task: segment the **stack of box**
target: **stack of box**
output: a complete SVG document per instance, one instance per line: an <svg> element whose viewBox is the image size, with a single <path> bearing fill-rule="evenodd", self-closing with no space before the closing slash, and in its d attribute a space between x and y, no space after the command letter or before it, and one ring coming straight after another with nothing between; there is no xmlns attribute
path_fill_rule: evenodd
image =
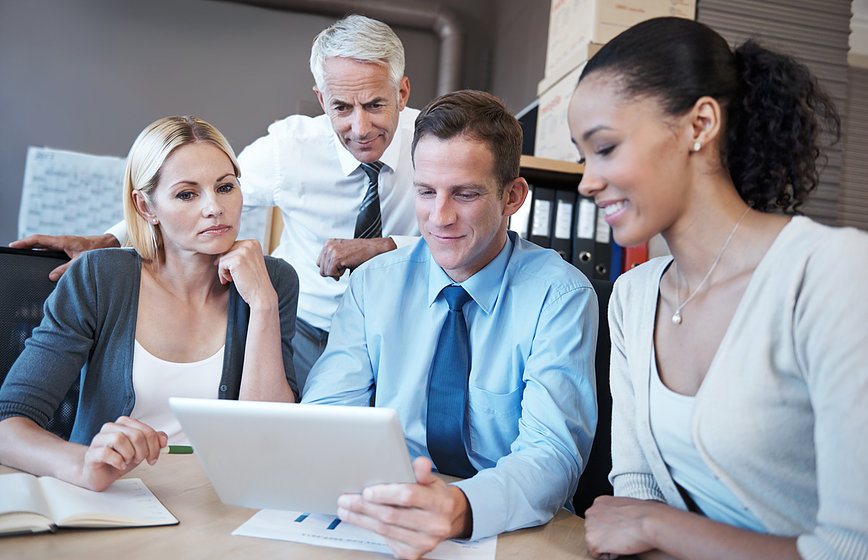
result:
<svg viewBox="0 0 868 560"><path fill-rule="evenodd" d="M539 110L536 129L535 156L568 161L576 161L577 153L571 142L567 122L567 106L584 64L605 43L627 28L641 21L662 16L673 16L695 19L696 0L551 0L550 20L546 59L545 74L538 86Z"/></svg>

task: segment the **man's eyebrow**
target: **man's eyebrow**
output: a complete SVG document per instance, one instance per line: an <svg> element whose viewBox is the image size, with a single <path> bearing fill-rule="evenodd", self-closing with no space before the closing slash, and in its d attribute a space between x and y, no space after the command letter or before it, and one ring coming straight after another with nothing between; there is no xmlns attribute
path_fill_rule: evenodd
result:
<svg viewBox="0 0 868 560"><path fill-rule="evenodd" d="M361 105L368 105L385 103L388 99L384 97L375 97L375 98L368 100L362 102ZM346 105L352 105L352 103L336 98L336 99L331 100L330 104L331 106Z"/></svg>
<svg viewBox="0 0 868 560"><path fill-rule="evenodd" d="M486 189L485 185L473 183L463 183L461 184L450 185L446 188L452 191L455 191L463 189L469 189L484 190ZM432 188L429 184L422 182L414 182L414 187L419 188Z"/></svg>

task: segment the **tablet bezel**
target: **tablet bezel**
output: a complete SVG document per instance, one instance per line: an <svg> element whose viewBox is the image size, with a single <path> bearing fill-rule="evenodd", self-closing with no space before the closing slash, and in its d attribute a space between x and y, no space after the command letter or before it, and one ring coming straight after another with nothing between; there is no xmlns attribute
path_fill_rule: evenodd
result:
<svg viewBox="0 0 868 560"><path fill-rule="evenodd" d="M207 475L221 500L226 504L261 509L278 509L330 514L336 514L338 496L345 493L356 493L373 484L415 482L408 451L396 410L385 408L299 404L172 397L169 402Z"/></svg>

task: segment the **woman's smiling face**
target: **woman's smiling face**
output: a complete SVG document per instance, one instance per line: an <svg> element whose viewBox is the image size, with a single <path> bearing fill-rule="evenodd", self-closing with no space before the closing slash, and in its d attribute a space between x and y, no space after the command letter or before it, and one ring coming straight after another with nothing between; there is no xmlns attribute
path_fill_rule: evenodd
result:
<svg viewBox="0 0 868 560"><path fill-rule="evenodd" d="M626 99L618 86L618 80L602 70L586 76L579 85L570 102L568 117L572 138L586 167L578 189L583 195L594 198L597 205L605 210L607 223L612 227L615 240L624 247L638 244L670 228L681 214L690 196L690 176L687 162L690 153L689 127L683 119L665 114L657 100L651 97Z"/></svg>

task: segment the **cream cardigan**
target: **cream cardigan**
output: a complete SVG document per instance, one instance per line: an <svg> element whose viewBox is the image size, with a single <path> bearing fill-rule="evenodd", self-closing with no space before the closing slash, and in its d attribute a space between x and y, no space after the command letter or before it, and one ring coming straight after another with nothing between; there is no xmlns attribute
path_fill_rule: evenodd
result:
<svg viewBox="0 0 868 560"><path fill-rule="evenodd" d="M710 469L764 525L770 534L798 537L798 550L804 559L868 558L868 235L857 230L827 227L797 216L784 228L757 267L698 392L691 422L692 440ZM610 476L616 495L663 501L682 509L687 509L659 453L650 428L648 399L654 324L660 279L672 257L659 257L622 276L615 285L609 311L612 344L611 375L613 402L612 440L613 468Z"/></svg>

